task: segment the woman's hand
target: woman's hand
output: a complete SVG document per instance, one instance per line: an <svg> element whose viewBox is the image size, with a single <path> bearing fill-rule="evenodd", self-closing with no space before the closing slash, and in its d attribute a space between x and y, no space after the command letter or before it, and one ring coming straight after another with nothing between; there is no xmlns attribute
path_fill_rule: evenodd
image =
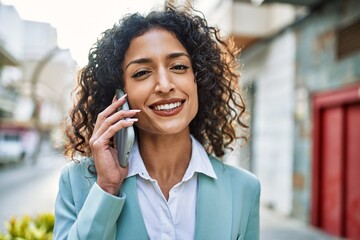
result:
<svg viewBox="0 0 360 240"><path fill-rule="evenodd" d="M97 118L92 136L89 141L89 143L93 156L98 179L97 180L97 184L105 191L113 195L117 195L122 183L128 172L128 168L123 168L119 165L117 151L115 148L110 146L110 143L116 132L125 127L128 127L134 124L138 119L132 117L141 110L117 111L117 110L125 101L126 95L118 100L114 99L111 105L109 106L97 116Z"/></svg>

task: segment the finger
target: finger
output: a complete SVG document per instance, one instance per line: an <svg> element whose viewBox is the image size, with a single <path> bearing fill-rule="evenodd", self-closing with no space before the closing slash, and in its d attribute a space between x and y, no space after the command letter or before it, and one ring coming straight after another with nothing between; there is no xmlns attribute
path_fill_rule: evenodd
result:
<svg viewBox="0 0 360 240"><path fill-rule="evenodd" d="M102 135L106 130L114 125L120 121L127 118L132 119L132 117L134 117L136 113L140 112L140 110L134 109L133 110L129 110L125 111L122 110L110 116L104 121L103 121L102 125L98 127L97 131L93 133L95 138L98 136Z"/></svg>
<svg viewBox="0 0 360 240"><path fill-rule="evenodd" d="M123 119L119 121L113 125L108 128L104 133L102 136L102 137L111 139L115 134L115 133L124 128L132 126L134 123L138 121L138 119L136 118L126 118L128 119Z"/></svg>
<svg viewBox="0 0 360 240"><path fill-rule="evenodd" d="M114 101L114 98L112 103L113 104L111 104L101 112L98 114L94 129L94 132L99 128L106 119L107 117L111 115L115 112L125 103L127 94L125 94L125 95L118 99L119 100Z"/></svg>
<svg viewBox="0 0 360 240"><path fill-rule="evenodd" d="M117 98L116 94L113 98L112 103L113 103L118 100L120 99L117 99Z"/></svg>
<svg viewBox="0 0 360 240"><path fill-rule="evenodd" d="M123 119L106 129L103 134L99 135L95 140L94 138L92 145L92 149L97 150L102 149L106 148L105 149L109 148L110 139L115 135L115 133L119 131L120 129L128 127L133 125L139 119L135 118L130 118L128 119Z"/></svg>

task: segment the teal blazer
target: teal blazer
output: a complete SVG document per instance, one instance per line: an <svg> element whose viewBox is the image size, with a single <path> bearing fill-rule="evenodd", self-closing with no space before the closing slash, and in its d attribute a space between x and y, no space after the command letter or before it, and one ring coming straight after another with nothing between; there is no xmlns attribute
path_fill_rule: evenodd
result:
<svg viewBox="0 0 360 240"><path fill-rule="evenodd" d="M96 177L87 170L92 163L89 158L78 163L69 163L63 169L60 177L58 194L55 209L55 223L53 239L57 240L62 239L111 240L115 239L136 240L149 239L142 216L137 195L136 184L136 176L126 178L122 185L121 191L126 197L115 197L101 190L96 183ZM200 173L198 175L198 192L196 214L195 240L235 240L239 239L254 240L259 239L259 209L260 187L258 179L252 174L245 170L227 165L214 158L209 157L218 179L212 178Z"/></svg>

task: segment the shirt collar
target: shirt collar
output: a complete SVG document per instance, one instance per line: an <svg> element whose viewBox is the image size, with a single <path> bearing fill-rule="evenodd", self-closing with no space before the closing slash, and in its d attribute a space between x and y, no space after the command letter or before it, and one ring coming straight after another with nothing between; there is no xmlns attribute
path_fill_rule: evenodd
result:
<svg viewBox="0 0 360 240"><path fill-rule="evenodd" d="M191 135L190 135L192 142L192 152L190 162L188 167L183 177L183 181L187 181L196 173L202 173L212 178L217 179L217 177L206 152L202 145ZM150 180L151 178L147 171L140 154L138 145L136 140L135 141L130 154L129 161L129 169L127 177L132 177L130 176L138 175L145 179Z"/></svg>

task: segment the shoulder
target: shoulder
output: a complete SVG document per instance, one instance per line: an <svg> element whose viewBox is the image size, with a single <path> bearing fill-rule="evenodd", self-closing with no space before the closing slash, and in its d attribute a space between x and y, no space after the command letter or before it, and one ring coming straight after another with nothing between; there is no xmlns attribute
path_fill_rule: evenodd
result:
<svg viewBox="0 0 360 240"><path fill-rule="evenodd" d="M96 180L96 175L92 174L89 170L93 165L93 161L89 158L84 158L76 162L74 161L70 162L64 165L61 172L59 183L58 201L62 201L69 202L74 205L76 213L78 214L84 204L85 200Z"/></svg>
<svg viewBox="0 0 360 240"><path fill-rule="evenodd" d="M80 158L82 159L78 160L71 161L65 164L62 168L61 174L69 174L79 172L84 172L85 168L87 171L88 169L93 163L91 159L89 158Z"/></svg>
<svg viewBox="0 0 360 240"><path fill-rule="evenodd" d="M260 191L260 184L258 178L252 173L247 170L244 169L239 167L229 165L220 161L220 160L212 156L209 156L212 165L217 176L220 181L223 179L230 179L231 183L232 183L238 186L242 186L248 189L256 190Z"/></svg>
<svg viewBox="0 0 360 240"><path fill-rule="evenodd" d="M95 168L93 166L93 161L89 158L83 158L77 161L72 161L64 165L61 171L60 180L61 183L73 185L76 184L84 185L82 184L92 182L91 179L96 177L97 176L90 171Z"/></svg>

